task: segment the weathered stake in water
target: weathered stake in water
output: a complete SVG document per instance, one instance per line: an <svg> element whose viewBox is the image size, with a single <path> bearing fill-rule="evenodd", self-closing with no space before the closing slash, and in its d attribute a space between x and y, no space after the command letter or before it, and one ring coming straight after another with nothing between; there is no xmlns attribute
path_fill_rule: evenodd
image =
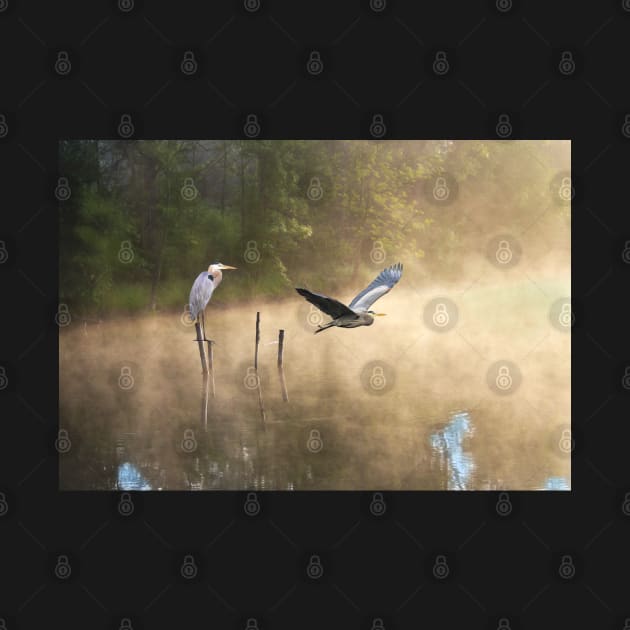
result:
<svg viewBox="0 0 630 630"><path fill-rule="evenodd" d="M283 362L284 340L285 331L282 329L279 330L278 349L278 358L277 363L281 387L282 397L284 402L288 402L288 395L285 380L283 368Z"/></svg>
<svg viewBox="0 0 630 630"><path fill-rule="evenodd" d="M260 412L263 426L265 426L266 418L263 401L260 376L258 373L258 353L260 337L260 312L257 312L256 317L256 324L255 347L254 367L257 381L257 386Z"/></svg>

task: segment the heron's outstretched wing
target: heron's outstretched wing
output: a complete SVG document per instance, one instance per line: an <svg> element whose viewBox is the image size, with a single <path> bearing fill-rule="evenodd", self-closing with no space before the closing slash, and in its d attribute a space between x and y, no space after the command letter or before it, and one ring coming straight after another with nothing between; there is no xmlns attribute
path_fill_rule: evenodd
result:
<svg viewBox="0 0 630 630"><path fill-rule="evenodd" d="M349 308L342 303L332 298L320 294L314 293L302 288L296 288L296 291L301 295L309 302L325 313L335 319L345 315L351 315L356 317L356 314Z"/></svg>
<svg viewBox="0 0 630 630"><path fill-rule="evenodd" d="M350 304L350 308L360 311L368 310L373 303L392 289L402 276L403 267L401 263L397 263L385 269L362 291L354 298Z"/></svg>
<svg viewBox="0 0 630 630"><path fill-rule="evenodd" d="M208 278L208 272L206 271L199 274L195 280L191 289L189 297L190 311L190 315L192 319L196 319L205 308L211 297L214 289L214 282Z"/></svg>

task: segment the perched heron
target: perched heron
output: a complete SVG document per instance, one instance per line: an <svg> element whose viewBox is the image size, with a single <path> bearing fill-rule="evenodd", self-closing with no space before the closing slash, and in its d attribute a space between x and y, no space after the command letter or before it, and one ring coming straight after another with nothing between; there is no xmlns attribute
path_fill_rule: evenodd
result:
<svg viewBox="0 0 630 630"><path fill-rule="evenodd" d="M198 336L198 341L211 341L206 338L205 331L204 311L213 293L222 281L222 270L232 270L237 268L219 262L215 262L209 266L208 270L199 274L195 280L191 289L189 299L189 307L191 319L199 326L199 319L201 322L201 326L203 330L203 339L201 339L199 328L197 328Z"/></svg>
<svg viewBox="0 0 630 630"><path fill-rule="evenodd" d="M317 308L332 317L332 321L323 326L319 326L315 334L334 326L349 328L372 325L374 321L374 316L381 316L385 313L376 313L369 309L374 302L390 291L401 278L403 267L400 262L385 269L362 291L353 299L348 307L337 300L302 288L296 288L296 291Z"/></svg>

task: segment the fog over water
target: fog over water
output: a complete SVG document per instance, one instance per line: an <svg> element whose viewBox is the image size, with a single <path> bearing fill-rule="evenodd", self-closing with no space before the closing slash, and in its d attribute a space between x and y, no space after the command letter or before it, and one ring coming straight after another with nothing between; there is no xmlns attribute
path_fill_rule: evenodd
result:
<svg viewBox="0 0 630 630"><path fill-rule="evenodd" d="M564 224L543 243L532 236L532 245L516 266L504 270L479 252L470 252L465 274L455 282L431 284L417 280L422 263L400 260L406 266L400 283L373 307L386 314L369 327L329 330L314 336L314 325L329 321L287 286L286 297L273 301L258 299L235 304L221 301L221 286L206 309L206 334L214 340L214 397L204 389L195 330L181 311L83 324L77 320L60 331L60 427L67 430L73 448L60 456L61 489L206 489L360 489L381 490L570 489L570 327L565 306L570 298L569 245ZM266 420L263 424L252 370L256 311L261 313L260 377ZM286 330L284 371L289 401L283 402L276 365L278 329ZM325 286L306 287L347 302L366 284L337 289ZM399 260L392 252L374 272Z"/></svg>

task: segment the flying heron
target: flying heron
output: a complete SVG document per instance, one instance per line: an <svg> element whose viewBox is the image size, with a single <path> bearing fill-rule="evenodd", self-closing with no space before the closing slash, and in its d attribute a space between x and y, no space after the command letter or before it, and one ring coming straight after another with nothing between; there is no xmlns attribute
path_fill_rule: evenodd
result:
<svg viewBox="0 0 630 630"><path fill-rule="evenodd" d="M374 302L390 291L401 278L403 267L400 262L385 269L362 291L353 299L351 303L347 306L335 299L297 287L296 291L317 308L333 318L330 322L323 326L319 326L315 334L334 326L349 328L372 325L374 321L374 316L381 316L385 313L376 313L369 309Z"/></svg>
<svg viewBox="0 0 630 630"><path fill-rule="evenodd" d="M211 298L213 293L222 281L222 270L232 270L237 268L219 262L215 262L209 266L208 270L199 274L195 280L191 289L189 299L189 307L191 319L194 321L197 328L198 337L197 341L211 341L206 338L205 331L204 310ZM198 325L201 320L201 326L203 330L203 340Z"/></svg>

